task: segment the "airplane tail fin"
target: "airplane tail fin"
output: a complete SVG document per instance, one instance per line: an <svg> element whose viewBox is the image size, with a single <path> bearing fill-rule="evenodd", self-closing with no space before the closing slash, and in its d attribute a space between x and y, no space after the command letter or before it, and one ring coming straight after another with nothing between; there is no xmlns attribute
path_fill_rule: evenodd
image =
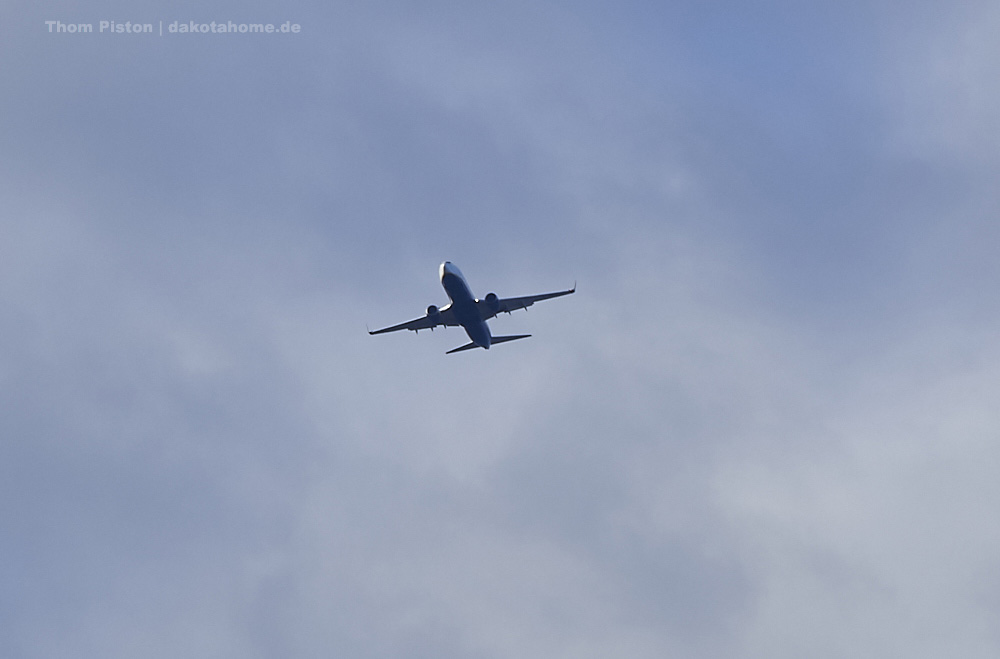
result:
<svg viewBox="0 0 1000 659"><path fill-rule="evenodd" d="M511 341L530 337L531 335L524 335L495 336L491 338L491 344L497 344ZM446 352L446 354L450 354L479 347L473 342L469 343Z"/></svg>

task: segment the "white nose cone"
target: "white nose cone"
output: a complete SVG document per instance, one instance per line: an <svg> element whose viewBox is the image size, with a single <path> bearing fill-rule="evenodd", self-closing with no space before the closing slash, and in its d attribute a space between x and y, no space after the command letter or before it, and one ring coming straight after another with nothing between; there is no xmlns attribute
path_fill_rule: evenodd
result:
<svg viewBox="0 0 1000 659"><path fill-rule="evenodd" d="M449 261L446 261L441 264L440 269L440 278L443 279L447 275L454 275L461 279L465 279L458 268Z"/></svg>

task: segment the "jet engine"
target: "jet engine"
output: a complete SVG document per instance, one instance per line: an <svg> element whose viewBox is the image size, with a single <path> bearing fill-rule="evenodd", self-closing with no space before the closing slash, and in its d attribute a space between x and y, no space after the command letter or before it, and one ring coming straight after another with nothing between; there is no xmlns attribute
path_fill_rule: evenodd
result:
<svg viewBox="0 0 1000 659"><path fill-rule="evenodd" d="M485 302L488 309L492 312L497 312L499 308L499 301L498 297L495 293L491 292L485 296Z"/></svg>
<svg viewBox="0 0 1000 659"><path fill-rule="evenodd" d="M429 317L434 317L439 315L439 308L435 305L431 305L427 307L426 314Z"/></svg>

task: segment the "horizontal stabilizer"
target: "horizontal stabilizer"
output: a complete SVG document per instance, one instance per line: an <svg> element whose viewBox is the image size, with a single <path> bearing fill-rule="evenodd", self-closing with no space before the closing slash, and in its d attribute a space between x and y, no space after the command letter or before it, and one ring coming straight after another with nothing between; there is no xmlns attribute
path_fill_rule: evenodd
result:
<svg viewBox="0 0 1000 659"><path fill-rule="evenodd" d="M491 338L491 344L497 344L511 341L530 337L532 335L511 335L507 336L495 336ZM450 354L479 347L478 345L472 342L446 352L446 354Z"/></svg>
<svg viewBox="0 0 1000 659"><path fill-rule="evenodd" d="M498 336L493 336L491 340L492 344L497 344L520 339L527 338L532 335L520 335Z"/></svg>
<svg viewBox="0 0 1000 659"><path fill-rule="evenodd" d="M461 351L467 350L478 347L473 341L469 343L454 349L447 351L446 354L450 354Z"/></svg>

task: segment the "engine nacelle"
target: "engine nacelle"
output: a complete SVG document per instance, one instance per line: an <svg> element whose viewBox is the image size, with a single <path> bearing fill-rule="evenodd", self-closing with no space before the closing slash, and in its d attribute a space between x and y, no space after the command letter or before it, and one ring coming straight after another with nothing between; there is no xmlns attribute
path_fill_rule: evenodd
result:
<svg viewBox="0 0 1000 659"><path fill-rule="evenodd" d="M491 292L486 295L484 300L486 304L488 309L492 312L498 311L499 307L499 298L495 293Z"/></svg>
<svg viewBox="0 0 1000 659"><path fill-rule="evenodd" d="M435 305L431 305L427 307L426 314L429 317L434 317L440 314L439 308Z"/></svg>

